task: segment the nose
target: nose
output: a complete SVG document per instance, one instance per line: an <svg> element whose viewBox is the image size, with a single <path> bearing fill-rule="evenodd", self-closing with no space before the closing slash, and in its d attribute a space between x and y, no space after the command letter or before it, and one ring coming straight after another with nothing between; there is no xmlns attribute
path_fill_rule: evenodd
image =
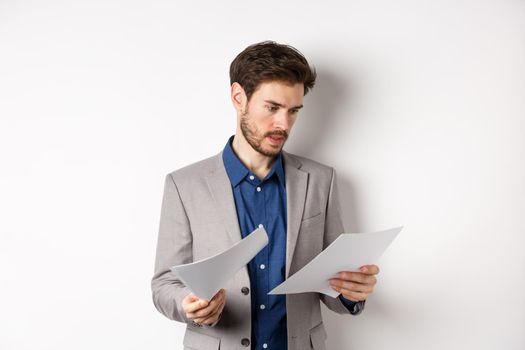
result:
<svg viewBox="0 0 525 350"><path fill-rule="evenodd" d="M290 126L290 116L288 112L288 111L283 108L279 112L275 114L274 123L274 127L277 129L281 129L287 131L289 130Z"/></svg>

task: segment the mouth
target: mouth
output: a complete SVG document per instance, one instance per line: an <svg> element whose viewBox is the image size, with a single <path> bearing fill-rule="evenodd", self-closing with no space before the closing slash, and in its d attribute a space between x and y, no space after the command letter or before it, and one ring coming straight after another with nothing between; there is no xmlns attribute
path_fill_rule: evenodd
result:
<svg viewBox="0 0 525 350"><path fill-rule="evenodd" d="M279 145L283 143L285 139L283 136L271 135L272 136L267 136L267 138L273 146L274 145Z"/></svg>

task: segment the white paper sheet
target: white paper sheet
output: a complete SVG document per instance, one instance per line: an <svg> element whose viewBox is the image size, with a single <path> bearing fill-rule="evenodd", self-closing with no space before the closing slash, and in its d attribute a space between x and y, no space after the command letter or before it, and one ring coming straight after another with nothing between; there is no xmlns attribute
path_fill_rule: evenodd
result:
<svg viewBox="0 0 525 350"><path fill-rule="evenodd" d="M256 255L261 250L268 244L268 237L264 228L258 228L227 250L211 257L195 262L171 267L171 269L177 276L194 294L200 298L210 300L219 290L225 286L226 282L230 279Z"/></svg>
<svg viewBox="0 0 525 350"><path fill-rule="evenodd" d="M369 233L343 233L323 251L306 265L278 286L267 294L290 294L308 292L317 292L325 294L335 298L340 294L330 287L329 282L330 278L337 277L337 273L343 271L358 271L361 266L375 263L401 230L402 226L392 229Z"/></svg>

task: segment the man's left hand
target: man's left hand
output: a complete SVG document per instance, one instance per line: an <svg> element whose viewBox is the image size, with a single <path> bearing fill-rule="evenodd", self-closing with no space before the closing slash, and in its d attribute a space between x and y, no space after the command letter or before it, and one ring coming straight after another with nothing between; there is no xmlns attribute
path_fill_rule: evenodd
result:
<svg viewBox="0 0 525 350"><path fill-rule="evenodd" d="M338 278L330 279L330 284L333 289L342 294L343 297L352 301L356 302L364 300L372 293L377 280L376 276L379 272L378 266L374 265L367 265L360 267L360 272L351 272L349 271L339 272Z"/></svg>

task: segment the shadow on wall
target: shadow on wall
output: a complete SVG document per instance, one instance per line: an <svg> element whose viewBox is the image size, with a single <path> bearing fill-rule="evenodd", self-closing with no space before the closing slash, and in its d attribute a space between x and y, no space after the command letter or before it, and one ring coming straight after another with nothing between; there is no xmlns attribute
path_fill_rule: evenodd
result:
<svg viewBox="0 0 525 350"><path fill-rule="evenodd" d="M345 139L348 130L341 129L352 127L352 120L354 116L350 107L354 105L359 89L355 86L356 81L348 78L348 75L342 76L329 69L317 68L318 80L316 85L305 99L305 106L292 133L289 148L291 152L334 166L336 170L341 209L346 232L361 232L356 191L351 179L351 175L342 170L345 159L335 159L329 155L332 151L348 144ZM323 306L323 320L330 336L328 344L334 349L348 348L348 335L349 327L361 329L370 325L363 325L363 318L369 317L370 309L366 315L354 319L348 315L338 315L330 311ZM375 309L382 307L375 305Z"/></svg>
<svg viewBox="0 0 525 350"><path fill-rule="evenodd" d="M290 138L287 148L290 152L322 162L327 158L322 156L329 154L330 150L343 145L344 132L339 132L341 126L351 125L347 119L353 117L344 106L351 105L353 98L352 82L340 77L328 69L317 67L318 78L314 88L305 98L305 107L301 112ZM358 217L355 202L355 193L349 176L338 169L338 164L328 164L336 169L339 189L341 208L346 232L357 232L359 227L358 222ZM342 159L337 163L342 164Z"/></svg>

